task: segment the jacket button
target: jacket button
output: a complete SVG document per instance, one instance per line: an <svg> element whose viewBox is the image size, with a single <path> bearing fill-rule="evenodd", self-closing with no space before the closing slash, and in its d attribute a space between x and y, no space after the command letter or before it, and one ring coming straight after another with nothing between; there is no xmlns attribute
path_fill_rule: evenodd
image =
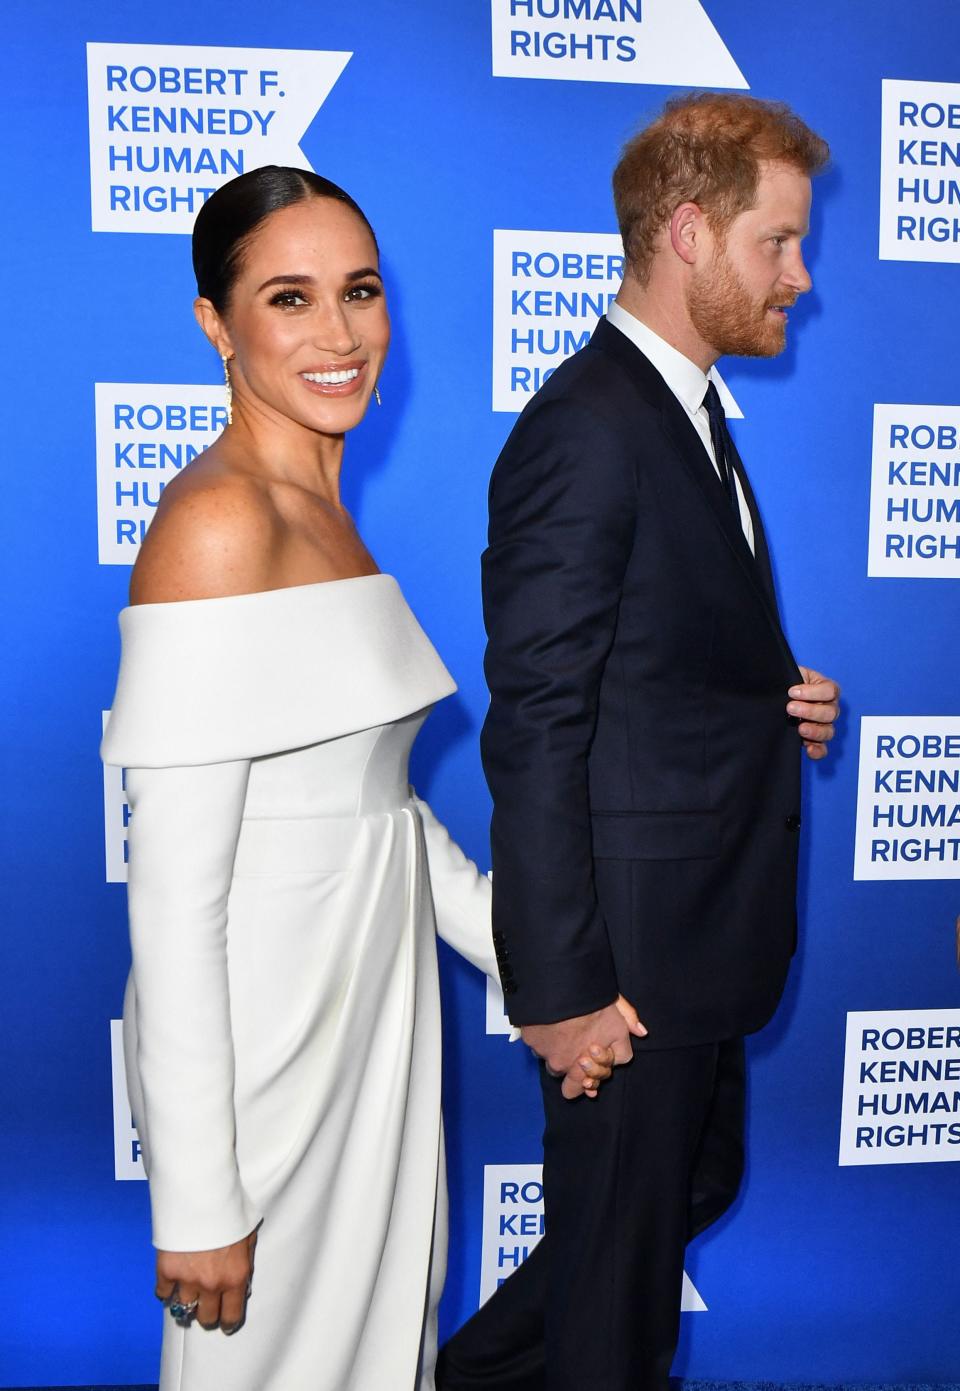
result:
<svg viewBox="0 0 960 1391"><path fill-rule="evenodd" d="M796 813L792 813L786 817L785 823L786 829L792 832L798 831L801 825L801 816Z"/></svg>
<svg viewBox="0 0 960 1391"><path fill-rule="evenodd" d="M508 996L516 993L517 987L512 980L508 982L503 982L502 987L502 991L505 996Z"/></svg>
<svg viewBox="0 0 960 1391"><path fill-rule="evenodd" d="M501 944L506 940L503 932L495 929L492 934L492 939L495 945Z"/></svg>

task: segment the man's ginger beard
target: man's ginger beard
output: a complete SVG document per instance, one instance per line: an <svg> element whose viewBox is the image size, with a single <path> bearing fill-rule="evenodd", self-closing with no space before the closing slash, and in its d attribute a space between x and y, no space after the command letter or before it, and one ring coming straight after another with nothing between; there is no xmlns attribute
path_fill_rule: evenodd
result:
<svg viewBox="0 0 960 1391"><path fill-rule="evenodd" d="M797 296L785 290L777 300L766 297L760 304L753 299L726 252L725 240L720 238L711 261L704 270L695 270L687 296L687 308L692 323L701 339L720 355L765 357L778 355L785 348L785 322L768 314L767 309L774 305L791 305Z"/></svg>

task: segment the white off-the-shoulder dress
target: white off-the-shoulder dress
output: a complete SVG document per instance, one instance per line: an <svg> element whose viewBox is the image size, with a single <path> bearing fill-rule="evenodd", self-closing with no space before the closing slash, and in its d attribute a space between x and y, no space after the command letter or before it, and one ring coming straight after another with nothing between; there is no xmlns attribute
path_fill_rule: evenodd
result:
<svg viewBox="0 0 960 1391"><path fill-rule="evenodd" d="M446 1207L440 1107L441 1041L435 933L494 977L488 884L408 786L408 753L429 706L456 688L390 576L377 575L240 596L127 608L120 617L123 651L117 691L102 751L105 762L126 766L131 818L128 886L133 965L124 1011L128 1085L149 1176L155 1246L171 1250L206 1250L235 1242L261 1223L247 1322L233 1338L164 1320L160 1391L431 1391L436 1347L435 1318L445 1267Z"/></svg>

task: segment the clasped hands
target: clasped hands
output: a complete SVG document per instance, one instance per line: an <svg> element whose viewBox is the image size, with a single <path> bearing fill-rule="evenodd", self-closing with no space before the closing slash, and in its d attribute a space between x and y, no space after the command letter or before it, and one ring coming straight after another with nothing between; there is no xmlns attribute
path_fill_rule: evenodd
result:
<svg viewBox="0 0 960 1391"><path fill-rule="evenodd" d="M647 1030L638 1018L635 1009L621 995L616 1002L595 1012L549 1024L523 1026L520 1033L523 1040L542 1061L550 1075L562 1077L561 1092L566 1099L571 1100L583 1095L594 1099L601 1083L609 1078L614 1067L632 1061L631 1035L641 1038L647 1036Z"/></svg>

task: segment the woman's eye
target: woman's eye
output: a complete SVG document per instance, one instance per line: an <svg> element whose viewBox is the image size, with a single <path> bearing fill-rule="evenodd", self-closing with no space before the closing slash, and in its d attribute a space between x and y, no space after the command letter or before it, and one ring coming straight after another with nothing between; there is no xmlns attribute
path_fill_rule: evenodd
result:
<svg viewBox="0 0 960 1391"><path fill-rule="evenodd" d="M278 292L270 300L271 305L275 305L282 308L288 308L297 307L307 302L301 291L292 289Z"/></svg>
<svg viewBox="0 0 960 1391"><path fill-rule="evenodd" d="M348 301L363 301L378 297L383 293L379 285L371 283L372 284L359 284L351 287L345 292L345 299Z"/></svg>

